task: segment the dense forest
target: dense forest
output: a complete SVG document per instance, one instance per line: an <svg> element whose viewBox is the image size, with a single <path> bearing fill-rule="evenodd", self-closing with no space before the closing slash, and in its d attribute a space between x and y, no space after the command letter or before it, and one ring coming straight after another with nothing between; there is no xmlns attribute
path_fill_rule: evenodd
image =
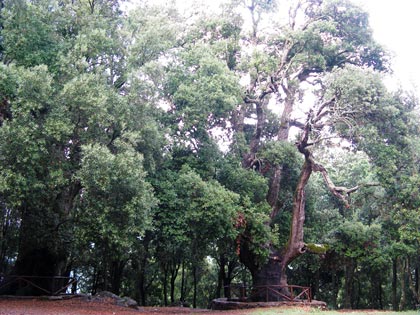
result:
<svg viewBox="0 0 420 315"><path fill-rule="evenodd" d="M411 309L420 304L420 160L419 115L416 96L404 91L389 91L382 81L392 70L392 60L386 50L374 40L367 13L348 0L240 0L226 1L217 12L199 6L180 11L175 5L159 6L153 1L136 1L136 6L115 0L0 0L0 284L12 276L53 277L76 277L76 292L92 294L104 290L134 298L142 305L169 305L183 302L206 308L212 299L229 295L229 285L298 285L310 287L314 298L336 308ZM0 288L0 294L35 295L36 288L16 284ZM37 279L39 287L46 278Z"/></svg>

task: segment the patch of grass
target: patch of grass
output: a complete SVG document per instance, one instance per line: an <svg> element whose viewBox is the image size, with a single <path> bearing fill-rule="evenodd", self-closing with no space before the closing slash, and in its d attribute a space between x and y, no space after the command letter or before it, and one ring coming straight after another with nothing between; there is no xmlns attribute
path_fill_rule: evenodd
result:
<svg viewBox="0 0 420 315"><path fill-rule="evenodd" d="M420 315L419 311L410 311L398 312L378 310L350 310L348 311L324 310L308 307L289 307L285 308L261 308L250 311L248 315L303 315Z"/></svg>

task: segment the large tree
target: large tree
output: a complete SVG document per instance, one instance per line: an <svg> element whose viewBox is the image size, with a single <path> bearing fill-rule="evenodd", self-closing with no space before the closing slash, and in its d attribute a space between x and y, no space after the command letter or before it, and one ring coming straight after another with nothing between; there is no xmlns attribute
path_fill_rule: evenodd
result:
<svg viewBox="0 0 420 315"><path fill-rule="evenodd" d="M75 258L72 254L75 236L74 231L75 223L80 228L89 221L87 216L95 216L99 240L94 240L96 250L108 250L117 243L126 244L133 238L142 235L149 209L153 206L152 193L148 184L144 182L145 175L140 154L135 152L144 142L142 132L150 126L145 123L140 128L132 122L146 121L145 114L140 106L133 108L124 95L123 89L125 74L122 67L126 61L121 33L121 12L116 1L93 1L85 2L63 1L38 1L6 1L2 11L3 21L2 37L4 46L1 68L1 132L0 149L2 162L0 167L1 179L0 189L6 206L20 219L18 253L13 271L15 275L34 276L68 276ZM24 289L11 287L12 291L29 294L43 293L30 286ZM78 233L86 243L91 242L92 231ZM117 229L131 228L130 234L118 235ZM126 221L115 218L117 212L125 213ZM35 280L40 288L50 288L48 284ZM121 260L121 255L116 255L115 261ZM97 214L98 209L105 212ZM113 238L122 236L118 241Z"/></svg>
<svg viewBox="0 0 420 315"><path fill-rule="evenodd" d="M313 172L320 172L328 189L344 206L349 207L347 198L357 187L338 187L331 180L325 167L313 155L318 146L331 144L330 138L343 139L353 146L368 133L369 128L355 128L361 125L376 127L372 122L387 93L377 73L388 70L387 58L382 48L373 40L367 13L348 1L296 1L289 9L270 1L235 1L224 8L224 13L217 17L204 14L182 33L182 45L164 61L169 62L167 79L163 89L163 94L168 104L169 121L172 125L172 138L174 151L184 155L184 161L201 170L206 177L213 177L214 157L210 152L217 149L214 144L217 135L226 135L230 141L229 156L237 159L244 169L256 171L268 180L268 189L266 198L270 211L264 205L252 206L256 212L244 219L238 250L241 260L251 272L254 285L287 285L286 268L288 264L307 250L303 235L305 216L306 187ZM278 234L277 239L256 237L253 218L264 217L265 230ZM250 16L249 23L252 27L249 31L238 14L237 8L245 8ZM231 190L240 192L241 188L228 186ZM238 94L238 81L241 86L242 95Z"/></svg>
<svg viewBox="0 0 420 315"><path fill-rule="evenodd" d="M286 243L276 247L273 243L266 244L269 253L267 262L262 263L249 247L248 238L241 239L241 259L251 272L254 285L287 285L286 268L288 264L307 250L303 235L305 216L306 187L313 172L320 172L330 192L348 207L347 196L358 187L337 187L329 177L327 169L315 159L314 153L318 145L328 145L330 137L346 139L350 144L359 134L352 133L355 125L369 123L368 115L381 105L381 100L385 92L375 71L386 71L386 61L383 50L373 41L367 13L348 1L298 1L289 10L285 23L271 23L271 32L263 32L264 14L275 8L271 2L257 1L244 1L252 17L252 32L241 55L239 70L244 71L248 80L243 99L233 117L233 148L241 155L243 167L257 170L269 178L269 190L266 198L271 208L266 224L274 228L274 223L287 224L284 220L279 222L279 218L284 218L283 212L290 212L291 220ZM290 159L297 159L290 154L294 149L289 147L289 141L293 139L293 132L298 135L294 140L296 149L303 157L300 174L295 180L293 197L283 197L291 178ZM273 129L273 116L269 109L271 101L280 113ZM306 109L299 114L299 106Z"/></svg>

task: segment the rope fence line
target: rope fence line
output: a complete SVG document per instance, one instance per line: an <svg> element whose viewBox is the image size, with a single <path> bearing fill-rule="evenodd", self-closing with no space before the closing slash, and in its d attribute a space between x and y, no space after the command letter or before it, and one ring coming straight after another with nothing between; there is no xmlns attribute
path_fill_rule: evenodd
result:
<svg viewBox="0 0 420 315"><path fill-rule="evenodd" d="M225 286L225 287L229 293L228 299L232 300L237 299L241 301L250 301L264 297L265 302L276 301L288 301L292 302L301 301L306 301L311 302L312 300L311 288L302 286L292 285L283 286L277 285L252 286L238 285Z"/></svg>
<svg viewBox="0 0 420 315"><path fill-rule="evenodd" d="M74 285L77 283L77 279L72 277L55 276L51 277L45 276L29 276L7 275L0 275L0 294L4 290L13 285L17 284L18 288L22 288L29 287L37 289L46 294L51 296L62 294L66 294L69 287ZM37 280L45 280L46 285L41 285Z"/></svg>

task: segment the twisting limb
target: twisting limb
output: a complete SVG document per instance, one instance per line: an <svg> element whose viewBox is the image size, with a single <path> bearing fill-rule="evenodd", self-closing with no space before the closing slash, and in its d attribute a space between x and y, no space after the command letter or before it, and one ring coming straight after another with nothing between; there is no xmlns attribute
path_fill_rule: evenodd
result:
<svg viewBox="0 0 420 315"><path fill-rule="evenodd" d="M313 171L321 173L324 180L328 188L331 192L334 195L341 200L342 200L346 207L349 208L350 206L348 199L351 193L352 193L356 191L360 188L359 184L351 188L347 188L342 186L335 186L335 185L332 181L325 167L318 163L314 162L313 163Z"/></svg>
<svg viewBox="0 0 420 315"><path fill-rule="evenodd" d="M312 123L315 124L320 121L323 117L330 113L330 112L327 108L331 105L335 103L336 99L337 98L333 97L332 98L326 101L320 105L317 112L315 116L312 120Z"/></svg>
<svg viewBox="0 0 420 315"><path fill-rule="evenodd" d="M299 140L296 144L299 151L304 155L305 159L299 178L294 196L290 236L285 250L283 253L283 260L280 267L285 271L287 264L307 250L304 239L305 203L306 199L305 194L306 186L313 171L314 172L321 172L325 182L332 193L341 200L342 200L347 207L349 207L349 203L348 198L351 193L357 190L360 186L357 186L350 188L335 186L330 178L326 169L314 160L313 155L309 148L312 144L309 142L310 134L312 130L312 121L318 117L323 115L323 109L327 107L329 102L325 102L325 106L321 106L320 110L316 114L312 111L308 113L308 117Z"/></svg>
<svg viewBox="0 0 420 315"><path fill-rule="evenodd" d="M360 184L350 188L345 187L341 186L336 186L331 179L327 171L323 165L315 161L312 152L307 148L315 143L313 142L309 142L309 136L313 126L310 124L314 122L319 122L321 118L325 115L327 106L333 105L335 101L335 98L331 98L331 99L321 104L321 105L315 115L312 111L308 115L308 119L302 134L300 140L297 144L299 151L304 154L306 163L310 164L312 172L319 172L321 173L325 183L332 194L341 200L348 209L350 206L349 200L350 194L356 191L360 188L364 186L376 186L379 184L375 183Z"/></svg>

